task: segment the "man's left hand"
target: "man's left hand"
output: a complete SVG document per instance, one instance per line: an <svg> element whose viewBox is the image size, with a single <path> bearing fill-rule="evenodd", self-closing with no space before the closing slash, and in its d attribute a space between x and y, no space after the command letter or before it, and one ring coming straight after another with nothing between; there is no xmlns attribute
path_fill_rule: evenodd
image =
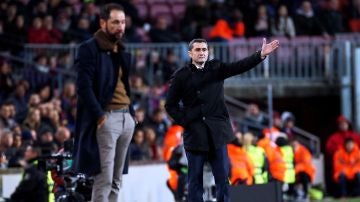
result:
<svg viewBox="0 0 360 202"><path fill-rule="evenodd" d="M279 41L277 40L275 40L270 43L266 44L266 38L263 38L263 42L261 52L261 58L263 58L263 59L268 55L279 47Z"/></svg>

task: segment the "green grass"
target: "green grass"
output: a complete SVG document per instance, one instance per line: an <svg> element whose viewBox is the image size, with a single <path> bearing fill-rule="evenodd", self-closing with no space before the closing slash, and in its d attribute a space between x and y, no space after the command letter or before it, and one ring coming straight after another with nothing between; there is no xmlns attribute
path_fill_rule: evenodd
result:
<svg viewBox="0 0 360 202"><path fill-rule="evenodd" d="M354 198L340 199L326 198L322 200L321 201L322 202L360 202L360 198L358 196L357 198ZM315 202L320 202L320 201L312 201Z"/></svg>

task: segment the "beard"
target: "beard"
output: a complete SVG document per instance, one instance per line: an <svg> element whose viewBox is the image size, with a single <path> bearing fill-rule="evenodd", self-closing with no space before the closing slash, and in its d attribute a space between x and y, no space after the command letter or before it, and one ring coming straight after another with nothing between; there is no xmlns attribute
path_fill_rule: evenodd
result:
<svg viewBox="0 0 360 202"><path fill-rule="evenodd" d="M108 38L112 41L117 41L121 40L123 35L124 35L124 32L122 31L114 33L111 33L107 25L106 30L106 34L110 37Z"/></svg>

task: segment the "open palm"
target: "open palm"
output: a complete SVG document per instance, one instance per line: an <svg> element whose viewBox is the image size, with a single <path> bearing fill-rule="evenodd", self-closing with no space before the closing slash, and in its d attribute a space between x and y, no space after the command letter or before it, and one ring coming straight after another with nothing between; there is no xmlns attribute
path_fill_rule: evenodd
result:
<svg viewBox="0 0 360 202"><path fill-rule="evenodd" d="M277 40L275 40L267 44L266 41L266 40L264 37L261 51L261 56L264 57L265 57L275 50L279 47L279 41Z"/></svg>

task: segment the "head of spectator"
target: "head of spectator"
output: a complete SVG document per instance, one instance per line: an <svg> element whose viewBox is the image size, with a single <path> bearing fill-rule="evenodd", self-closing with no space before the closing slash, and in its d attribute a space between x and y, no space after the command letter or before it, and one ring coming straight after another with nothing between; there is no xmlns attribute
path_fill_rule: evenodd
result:
<svg viewBox="0 0 360 202"><path fill-rule="evenodd" d="M256 119L261 116L262 116L261 112L258 105L254 103L250 103L248 106L246 116L252 118Z"/></svg>
<svg viewBox="0 0 360 202"><path fill-rule="evenodd" d="M15 90L15 96L18 98L24 98L26 94L27 89L25 85L26 84L21 83L17 83Z"/></svg>
<svg viewBox="0 0 360 202"><path fill-rule="evenodd" d="M40 110L36 108L30 108L27 116L24 122L24 124L29 128L27 129L33 130L37 130L40 125L41 119L41 117Z"/></svg>
<svg viewBox="0 0 360 202"><path fill-rule="evenodd" d="M74 82L67 82L64 87L63 94L63 98L67 99L71 99L75 97L76 95L76 87Z"/></svg>
<svg viewBox="0 0 360 202"><path fill-rule="evenodd" d="M52 97L52 93L50 85L43 85L45 86L41 86L38 92L39 92L40 99L42 103L44 103L50 101L51 97Z"/></svg>
<svg viewBox="0 0 360 202"><path fill-rule="evenodd" d="M160 108L158 108L154 110L152 116L152 120L156 123L160 123L164 122L165 118L166 118L166 114L164 110Z"/></svg>
<svg viewBox="0 0 360 202"><path fill-rule="evenodd" d="M39 156L41 155L41 148L32 146L33 145L28 145L26 148L24 155L24 159L26 162L30 162L34 160Z"/></svg>
<svg viewBox="0 0 360 202"><path fill-rule="evenodd" d="M37 16L44 17L48 14L48 10L47 3L44 1L38 1L36 7L35 5L34 14Z"/></svg>
<svg viewBox="0 0 360 202"><path fill-rule="evenodd" d="M28 106L30 108L37 108L40 104L41 102L39 94L34 93L33 95L32 93L29 99Z"/></svg>
<svg viewBox="0 0 360 202"><path fill-rule="evenodd" d="M289 140L290 144L295 152L296 149L297 151L297 149L301 144L297 138L295 137L290 139Z"/></svg>
<svg viewBox="0 0 360 202"><path fill-rule="evenodd" d="M25 20L23 15L18 15L16 16L15 25L17 29L21 29L25 27Z"/></svg>
<svg viewBox="0 0 360 202"><path fill-rule="evenodd" d="M139 145L143 145L145 141L145 135L143 130L141 129L136 129L134 133L134 138L133 136L134 144Z"/></svg>
<svg viewBox="0 0 360 202"><path fill-rule="evenodd" d="M77 26L79 30L85 30L85 31L89 30L90 27L90 23L89 19L85 17L81 17L78 22Z"/></svg>
<svg viewBox="0 0 360 202"><path fill-rule="evenodd" d="M13 23L13 21L15 18L17 14L17 8L16 4L9 4L9 5L7 9L7 13L6 14L8 23Z"/></svg>
<svg viewBox="0 0 360 202"><path fill-rule="evenodd" d="M13 133L10 131L6 131L2 133L0 137L0 142L2 151L4 151L9 148L13 146Z"/></svg>
<svg viewBox="0 0 360 202"><path fill-rule="evenodd" d="M255 141L255 135L251 132L247 132L243 134L243 143L245 147L253 145Z"/></svg>
<svg viewBox="0 0 360 202"><path fill-rule="evenodd" d="M337 119L338 128L340 131L344 131L344 132L349 130L350 128L350 122L344 115L340 115Z"/></svg>
<svg viewBox="0 0 360 202"><path fill-rule="evenodd" d="M136 120L140 123L143 123L145 120L146 116L146 112L144 108L139 107L139 108L135 110L135 116Z"/></svg>
<svg viewBox="0 0 360 202"><path fill-rule="evenodd" d="M60 12L58 16L57 17L55 25L60 31L64 32L68 31L71 25L71 20L68 15L64 12Z"/></svg>
<svg viewBox="0 0 360 202"><path fill-rule="evenodd" d="M159 30L167 30L168 26L168 23L166 18L161 16L158 18L157 19L155 24L155 28Z"/></svg>
<svg viewBox="0 0 360 202"><path fill-rule="evenodd" d="M12 71L12 67L10 63L8 61L4 60L3 59L0 63L0 75L11 75Z"/></svg>
<svg viewBox="0 0 360 202"><path fill-rule="evenodd" d="M351 153L353 150L356 144L355 143L353 139L351 138L347 138L346 140L345 138L344 145L346 152Z"/></svg>
<svg viewBox="0 0 360 202"><path fill-rule="evenodd" d="M62 148L64 146L64 142L70 139L71 138L71 134L68 128L64 127L59 127L55 134L55 140L59 145Z"/></svg>
<svg viewBox="0 0 360 202"><path fill-rule="evenodd" d="M156 141L157 139L155 130L151 127L147 127L145 128L144 129L145 141L146 141L148 145L155 145L156 143Z"/></svg>
<svg viewBox="0 0 360 202"><path fill-rule="evenodd" d="M329 0L328 3L328 8L329 10L338 11L340 10L340 4L339 0Z"/></svg>
<svg viewBox="0 0 360 202"><path fill-rule="evenodd" d="M32 28L36 30L39 29L41 29L43 26L43 20L39 17L35 17L32 21Z"/></svg>
<svg viewBox="0 0 360 202"><path fill-rule="evenodd" d="M0 111L0 118L7 120L7 119L11 118L12 113L11 110L12 110L11 107L12 103L8 102L4 102L6 103L1 104Z"/></svg>
<svg viewBox="0 0 360 202"><path fill-rule="evenodd" d="M20 134L14 132L13 135L13 147L17 148L18 149L22 147L22 142L23 144L21 132Z"/></svg>
<svg viewBox="0 0 360 202"><path fill-rule="evenodd" d="M53 22L53 17L51 15L47 15L47 17L46 15L43 21L44 23L44 27L48 30L52 30L54 26L52 25L54 25Z"/></svg>
<svg viewBox="0 0 360 202"><path fill-rule="evenodd" d="M243 145L243 136L242 132L238 131L236 131L234 135L235 135L235 140L232 142L235 144L241 146Z"/></svg>
<svg viewBox="0 0 360 202"><path fill-rule="evenodd" d="M313 17L314 15L314 13L311 2L307 0L306 0L302 2L301 6L297 11L298 14L308 17Z"/></svg>
<svg viewBox="0 0 360 202"><path fill-rule="evenodd" d="M40 135L40 144L45 144L53 142L54 138L54 136L51 130L47 129L46 129L42 131Z"/></svg>
<svg viewBox="0 0 360 202"><path fill-rule="evenodd" d="M9 103L10 105L9 104L10 108L10 118L13 119L15 118L16 114L16 107L14 103L12 102Z"/></svg>

